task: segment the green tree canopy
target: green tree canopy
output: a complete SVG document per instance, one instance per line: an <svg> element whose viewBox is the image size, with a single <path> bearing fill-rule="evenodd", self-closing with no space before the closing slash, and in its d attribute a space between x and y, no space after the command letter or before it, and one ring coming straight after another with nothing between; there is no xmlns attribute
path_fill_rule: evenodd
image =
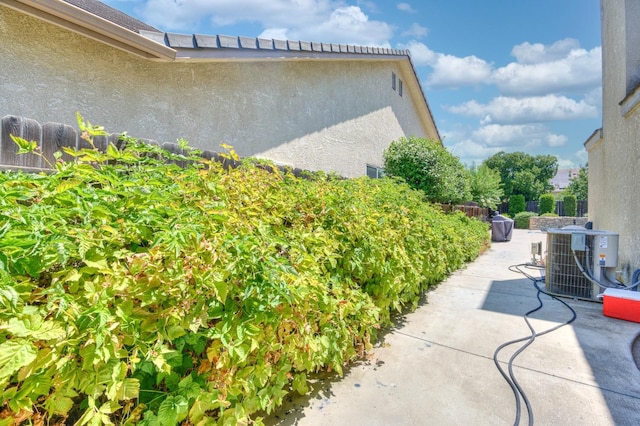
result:
<svg viewBox="0 0 640 426"><path fill-rule="evenodd" d="M550 182L557 172L558 166L556 157L551 155L543 155L533 156L522 152L506 153L501 151L484 161L483 164L499 173L503 184L504 195L504 199L508 199L511 195L520 194L524 196L526 200L538 200L541 195L554 189Z"/></svg>
<svg viewBox="0 0 640 426"><path fill-rule="evenodd" d="M467 171L458 158L451 154L439 141L419 138L411 137L393 141L383 155L384 159L385 172L390 176L402 177L412 188L423 191L428 199L433 202L446 203L459 203L470 199L468 184Z"/></svg>
<svg viewBox="0 0 640 426"><path fill-rule="evenodd" d="M489 207L495 210L503 197L503 193L501 178L499 172L491 169L485 164L481 164L478 168L474 164L469 170L469 186L471 194L471 200L478 203L482 207Z"/></svg>
<svg viewBox="0 0 640 426"><path fill-rule="evenodd" d="M581 167L579 171L577 176L570 179L570 183L565 190L565 192L576 197L577 200L588 200L588 163L586 167Z"/></svg>

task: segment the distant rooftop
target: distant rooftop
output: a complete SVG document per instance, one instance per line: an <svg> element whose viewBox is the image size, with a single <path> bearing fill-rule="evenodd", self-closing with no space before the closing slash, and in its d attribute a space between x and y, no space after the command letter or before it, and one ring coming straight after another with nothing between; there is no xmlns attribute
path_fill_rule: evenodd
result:
<svg viewBox="0 0 640 426"><path fill-rule="evenodd" d="M569 169L558 169L557 174L551 180L551 184L557 189L561 190L567 188L572 178L577 177L580 169L578 168L573 168Z"/></svg>

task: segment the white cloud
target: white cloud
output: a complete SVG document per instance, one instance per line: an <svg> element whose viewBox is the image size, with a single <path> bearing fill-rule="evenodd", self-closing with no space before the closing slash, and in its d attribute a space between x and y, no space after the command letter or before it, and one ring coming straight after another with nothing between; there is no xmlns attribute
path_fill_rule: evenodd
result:
<svg viewBox="0 0 640 426"><path fill-rule="evenodd" d="M446 88L457 87L467 85L474 85L486 83L491 75L491 65L485 61L475 56L459 57L437 53L428 48L425 44L417 41L412 41L406 44L399 44L397 48L410 50L412 59L417 66L427 65L431 67L434 71L428 76L426 84L433 88Z"/></svg>
<svg viewBox="0 0 640 426"><path fill-rule="evenodd" d="M146 0L142 9L143 16L153 25L157 25L164 29L187 30L193 27L203 19L208 19L216 26L230 25L240 22L252 22L263 23L265 27L288 27L292 21L297 21L303 26L312 23L320 16L328 16L336 7L336 2L329 0L281 0L277 1L249 0ZM290 18L296 16L295 20Z"/></svg>
<svg viewBox="0 0 640 426"><path fill-rule="evenodd" d="M512 52L518 61L495 70L491 81L496 84L502 94L520 96L583 91L598 88L601 84L601 48L597 47L588 51L580 48L575 40L566 39L549 46L525 43L514 47Z"/></svg>
<svg viewBox="0 0 640 426"><path fill-rule="evenodd" d="M402 2L397 4L397 9L404 12L415 13L415 11L410 4L405 2Z"/></svg>
<svg viewBox="0 0 640 426"><path fill-rule="evenodd" d="M506 123L510 124L579 119L598 117L598 111L596 107L587 103L583 100L577 101L564 96L548 95L539 97L517 98L501 96L493 99L487 104L481 104L474 100L455 106L445 107L448 111L457 114L481 118L484 123Z"/></svg>
<svg viewBox="0 0 640 426"><path fill-rule="evenodd" d="M579 149L574 155L574 156L577 160L577 165L583 167L588 164L588 152L584 149Z"/></svg>
<svg viewBox="0 0 640 426"><path fill-rule="evenodd" d="M464 139L458 142L449 142L445 139L444 144L448 151L458 157L463 164L470 166L473 164L479 165L487 158L499 152L502 149L495 147L489 147L480 143L478 143L470 139Z"/></svg>
<svg viewBox="0 0 640 426"><path fill-rule="evenodd" d="M283 40L287 40L291 39L289 36L287 28L269 28L258 35L259 38L270 39Z"/></svg>
<svg viewBox="0 0 640 426"><path fill-rule="evenodd" d="M296 40L329 42L390 47L389 41L393 35L393 28L387 22L372 20L357 6L345 6L344 1L334 0L185 0L180 1L170 0L148 0L140 10L145 21L163 30L193 32L193 28L203 21L208 20L216 27L244 23L256 23L264 28L260 36L272 38L284 38ZM251 35L249 34L231 34L235 35ZM225 33L223 29L218 33Z"/></svg>
<svg viewBox="0 0 640 426"><path fill-rule="evenodd" d="M402 36L408 37L421 38L425 37L428 33L428 28L424 27L417 23L413 23L409 28L409 29L402 32Z"/></svg>
<svg viewBox="0 0 640 426"><path fill-rule="evenodd" d="M315 41L338 42L352 44L381 46L386 47L390 46L388 40L393 36L393 30L389 25L381 21L371 21L366 14L364 14L360 8L355 6L336 8L329 17L313 26L303 27L292 29L290 33L297 39Z"/></svg>
<svg viewBox="0 0 640 426"><path fill-rule="evenodd" d="M540 125L506 125L488 124L490 125L483 126L473 132L473 139L487 146L502 148L506 146L516 145L520 145L524 135L538 135L539 133Z"/></svg>
<svg viewBox="0 0 640 426"><path fill-rule="evenodd" d="M476 56L459 57L432 51L423 43L416 41L398 45L401 49L406 48L410 50L415 64L419 66L425 65L432 68L432 73L426 78L426 84L432 88L456 88L466 86L495 85L502 95L513 97L527 96L532 97L553 94L581 93L592 91L596 94L593 99L585 100L586 104L595 105L600 104L596 99L600 94L601 78L601 48L597 47L590 50L582 49L575 39L564 39L550 45L523 43L514 47L511 54L518 60L496 69L492 64Z"/></svg>
<svg viewBox="0 0 640 426"><path fill-rule="evenodd" d="M556 147L560 147L566 145L568 141L568 139L565 135L561 135L550 134L547 138L547 145L552 148Z"/></svg>
<svg viewBox="0 0 640 426"><path fill-rule="evenodd" d="M485 61L475 56L469 56L461 58L452 55L436 54L436 62L432 65L434 72L427 78L427 85L437 88L454 87L465 85L470 85L485 84L491 73L491 65Z"/></svg>
<svg viewBox="0 0 640 426"><path fill-rule="evenodd" d="M580 49L579 43L576 39L567 38L556 42L551 45L546 45L539 43L531 44L527 42L514 46L511 53L516 59L518 63L525 64L534 64L561 60L570 55L572 51Z"/></svg>
<svg viewBox="0 0 640 426"><path fill-rule="evenodd" d="M485 159L500 151L511 152L518 151L533 152L537 151L547 153L568 142L568 138L564 135L560 135L553 132L545 125L541 124L511 125L502 125L490 124L471 131L465 131L460 129L451 131L440 131L444 138L444 143L448 150L458 157L465 165L480 164Z"/></svg>
<svg viewBox="0 0 640 426"><path fill-rule="evenodd" d="M552 133L545 125L539 124L513 125L503 125L492 124L481 127L473 132L472 136L474 140L488 147L496 147L502 149L513 146L542 146L557 147L566 144L568 140L566 136Z"/></svg>
<svg viewBox="0 0 640 426"><path fill-rule="evenodd" d="M423 43L416 41L412 41L405 44L398 44L397 49L406 49L410 50L413 63L417 66L421 66L428 65L432 66L436 61L436 57L438 54L430 49Z"/></svg>

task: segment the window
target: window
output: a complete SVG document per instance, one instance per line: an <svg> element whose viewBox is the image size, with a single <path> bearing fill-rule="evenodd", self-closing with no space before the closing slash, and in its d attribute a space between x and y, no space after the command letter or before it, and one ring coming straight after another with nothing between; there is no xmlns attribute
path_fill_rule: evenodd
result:
<svg viewBox="0 0 640 426"><path fill-rule="evenodd" d="M403 97L403 84L402 80L399 80L399 84L398 88L399 96Z"/></svg>
<svg viewBox="0 0 640 426"><path fill-rule="evenodd" d="M395 90L396 90L396 75L393 71L392 73L392 89Z"/></svg>
<svg viewBox="0 0 640 426"><path fill-rule="evenodd" d="M366 172L368 177L373 178L381 178L385 176L385 172L383 168L378 167L367 164L366 167Z"/></svg>

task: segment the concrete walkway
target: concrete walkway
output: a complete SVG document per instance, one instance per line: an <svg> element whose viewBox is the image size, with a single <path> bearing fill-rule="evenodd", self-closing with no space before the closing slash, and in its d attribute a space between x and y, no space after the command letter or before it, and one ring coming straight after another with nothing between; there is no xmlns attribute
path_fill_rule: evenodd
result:
<svg viewBox="0 0 640 426"><path fill-rule="evenodd" d="M329 377L319 379L308 396L289 399L283 408L265 420L266 425L510 425L516 420L516 400L513 392L494 364L493 355L498 346L510 340L531 335L522 315L538 306L537 292L530 280L508 269L510 265L531 261L530 243L541 241L546 250L546 234L537 231L515 230L511 242L494 243L488 252L429 292L418 310L405 316L370 353L368 360L352 367L343 378ZM602 304L563 298L577 313L577 319L571 324L538 338L514 360L513 373L530 401L534 423L540 425L640 425L640 373L632 355L634 340L640 332L640 324L610 318L602 316ZM571 318L571 312L560 303L543 294L544 307L533 315L532 324L537 332L556 326ZM498 357L505 371L510 357L522 344L514 344L501 351ZM528 425L527 411L523 403L520 424Z"/></svg>

